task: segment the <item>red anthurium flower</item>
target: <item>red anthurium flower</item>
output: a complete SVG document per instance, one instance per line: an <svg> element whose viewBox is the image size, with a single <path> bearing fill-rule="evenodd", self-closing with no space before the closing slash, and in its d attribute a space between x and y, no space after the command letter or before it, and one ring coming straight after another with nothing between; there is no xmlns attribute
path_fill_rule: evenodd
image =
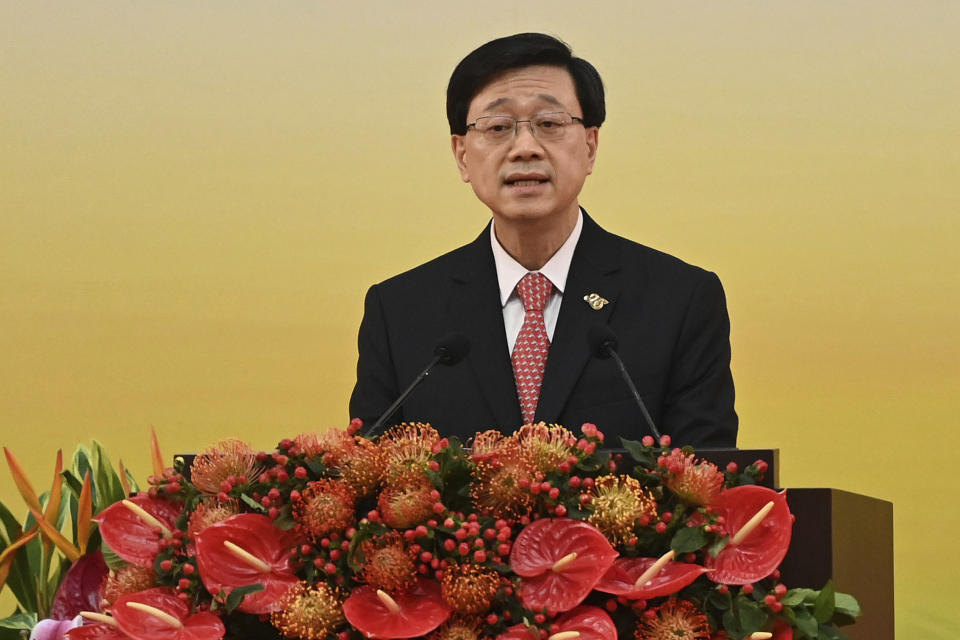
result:
<svg viewBox="0 0 960 640"><path fill-rule="evenodd" d="M707 575L713 581L724 584L749 584L770 575L782 561L789 547L791 537L793 517L787 504L785 492L777 492L764 487L749 485L723 490L712 506L715 513L724 518L723 526L731 537L731 542L714 558L707 556L705 566L715 570ZM773 502L773 507L756 527L738 542L737 535L768 502Z"/></svg>
<svg viewBox="0 0 960 640"><path fill-rule="evenodd" d="M76 616L82 611L99 611L101 598L100 587L108 572L108 569L101 552L98 550L83 556L69 568L58 588L51 609L51 617L61 620L69 619Z"/></svg>
<svg viewBox="0 0 960 640"><path fill-rule="evenodd" d="M141 494L132 498L115 503L100 513L94 520L99 523L99 529L103 540L122 560L147 568L153 568L155 558L160 551L159 539L164 529L167 535L175 529L175 524L180 512L180 506L162 499L152 498L145 494Z"/></svg>
<svg viewBox="0 0 960 640"><path fill-rule="evenodd" d="M262 584L265 590L247 595L239 607L241 611L256 614L270 613L276 610L280 599L298 580L288 562L289 553L298 543L299 539L294 531L283 531L274 526L271 520L263 515L247 513L236 515L206 527L198 533L195 542L197 562L203 582L210 593L216 595L222 590L228 592L235 588L255 584Z"/></svg>
<svg viewBox="0 0 960 640"><path fill-rule="evenodd" d="M579 606L559 617L556 622L558 629L557 633L561 633L573 631L578 632L577 640L617 640L617 629L607 612L597 606Z"/></svg>
<svg viewBox="0 0 960 640"><path fill-rule="evenodd" d="M202 612L191 615L189 605L178 597L173 589L160 587L122 596L117 601L111 609L114 619L120 631L133 640L220 640L225 635L225 627L217 616L209 612Z"/></svg>
<svg viewBox="0 0 960 640"><path fill-rule="evenodd" d="M354 589L343 605L343 612L349 623L368 636L387 640L423 636L434 630L451 615L451 609L442 599L440 584L434 581L420 579L410 588L400 593L388 595L369 585L364 585Z"/></svg>
<svg viewBox="0 0 960 640"><path fill-rule="evenodd" d="M593 606L579 606L559 617L551 628L557 628L549 637L567 638L571 640L617 640L617 632L616 627L609 615L601 608ZM537 628L519 624L508 628L506 632L498 635L496 640L540 640L541 637ZM576 632L576 637L569 632Z"/></svg>
<svg viewBox="0 0 960 640"><path fill-rule="evenodd" d="M510 553L510 564L516 574L523 578L520 588L520 597L525 607L537 611L545 608L552 612L568 611L578 605L586 597L609 568L618 554L599 530L588 523L566 518L545 518L531 523L519 533Z"/></svg>
<svg viewBox="0 0 960 640"><path fill-rule="evenodd" d="M778 618L772 630L773 636L771 640L793 640L794 638L793 629L785 619Z"/></svg>
<svg viewBox="0 0 960 640"><path fill-rule="evenodd" d="M518 624L510 627L503 633L496 636L496 640L541 640L538 628L522 624Z"/></svg>
<svg viewBox="0 0 960 640"><path fill-rule="evenodd" d="M794 640L794 636L793 629L787 621L782 618L778 618L773 627L769 631L772 635L769 640ZM537 637L531 640L538 640Z"/></svg>
<svg viewBox="0 0 960 640"><path fill-rule="evenodd" d="M631 558L618 558L593 588L599 591L625 597L630 600L647 599L674 594L692 583L701 575L709 570L699 565L680 562L669 562L654 576L639 588L635 586L637 581L658 559L633 557Z"/></svg>
<svg viewBox="0 0 960 640"><path fill-rule="evenodd" d="M131 638L114 626L101 623L95 623L93 624L88 624L68 630L65 636L70 640L129 640Z"/></svg>

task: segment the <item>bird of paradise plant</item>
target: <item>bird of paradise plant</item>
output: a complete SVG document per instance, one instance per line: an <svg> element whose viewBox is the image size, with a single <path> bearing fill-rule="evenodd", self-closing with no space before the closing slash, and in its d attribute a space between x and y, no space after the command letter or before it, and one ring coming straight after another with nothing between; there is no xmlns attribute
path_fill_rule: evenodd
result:
<svg viewBox="0 0 960 640"><path fill-rule="evenodd" d="M82 558L99 557L100 536L92 517L112 504L139 490L136 482L120 461L116 470L100 444L94 441L90 447L79 445L69 467L65 469L62 450L57 452L50 490L37 494L24 469L12 451L4 447L4 453L14 483L26 506L26 513L22 521L14 514L14 510L0 502L0 589L9 588L17 602L16 612L0 620L0 640L19 638L22 631L28 631L44 618L69 619L77 615L75 603L86 599L80 591L92 582L100 582L82 574L106 570L101 557L95 568L78 566L77 576L74 580L66 579L71 568ZM154 461L162 460L155 436L152 443Z"/></svg>

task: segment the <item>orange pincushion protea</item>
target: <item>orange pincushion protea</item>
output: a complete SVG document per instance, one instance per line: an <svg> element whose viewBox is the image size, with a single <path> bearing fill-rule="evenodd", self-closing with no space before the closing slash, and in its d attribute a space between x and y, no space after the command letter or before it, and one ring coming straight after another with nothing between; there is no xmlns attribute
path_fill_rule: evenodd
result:
<svg viewBox="0 0 960 640"><path fill-rule="evenodd" d="M308 458L312 458L321 455L324 451L324 447L319 434L312 432L307 432L298 435L293 438L293 445L288 452L292 455L302 454Z"/></svg>
<svg viewBox="0 0 960 640"><path fill-rule="evenodd" d="M439 434L430 424L420 423L403 423L392 428L383 435L378 442L385 456L386 470L386 479L389 483L411 471L424 472L428 469L434 446L441 440Z"/></svg>
<svg viewBox="0 0 960 640"><path fill-rule="evenodd" d="M191 479L194 485L201 491L205 493L215 495L221 491L221 483L227 480L232 476L236 478L245 477L249 482L258 476L256 454L249 445L238 439L229 438L221 441L197 455L191 466Z"/></svg>
<svg viewBox="0 0 960 640"><path fill-rule="evenodd" d="M704 461L697 463L693 454L685 455L681 449L674 449L668 457L666 465L669 475L665 482L666 486L684 501L699 505L710 505L720 493L723 487L724 477L714 464Z"/></svg>
<svg viewBox="0 0 960 640"><path fill-rule="evenodd" d="M437 501L430 496L435 487L423 473L408 473L396 479L382 490L378 499L378 508L385 523L392 528L405 529L413 527L426 521L434 514L431 506Z"/></svg>
<svg viewBox="0 0 960 640"><path fill-rule="evenodd" d="M234 501L221 502L214 499L205 499L198 504L194 511L190 516L188 522L188 535L191 539L195 539L197 534L209 525L222 521L241 512L238 504Z"/></svg>
<svg viewBox="0 0 960 640"><path fill-rule="evenodd" d="M309 458L313 458L322 455L325 463L330 466L338 466L355 446L354 439L346 430L331 428L321 434L309 432L298 435L293 440L294 446L291 452L302 454Z"/></svg>
<svg viewBox="0 0 960 640"><path fill-rule="evenodd" d="M322 582L314 586L301 582L286 593L281 599L279 609L270 614L270 623L288 638L299 638L303 640L322 640L342 626L346 621L342 609L343 602L338 592Z"/></svg>
<svg viewBox="0 0 960 640"><path fill-rule="evenodd" d="M695 605L688 601L671 598L661 605L652 610L655 615L643 617L635 632L635 640L708 640L710 636L707 618Z"/></svg>
<svg viewBox="0 0 960 640"><path fill-rule="evenodd" d="M473 616L464 616L454 615L428 636L428 640L479 640L481 623L480 618Z"/></svg>
<svg viewBox="0 0 960 640"><path fill-rule="evenodd" d="M417 574L414 554L406 547L400 534L395 531L391 531L381 537L365 541L361 544L360 550L363 561L360 576L362 580L374 587L391 592L399 591L413 584Z"/></svg>
<svg viewBox="0 0 960 640"><path fill-rule="evenodd" d="M106 577L101 587L101 595L105 603L112 605L120 597L149 589L157 585L155 571L151 568L142 567L137 565L129 564L110 572Z"/></svg>
<svg viewBox="0 0 960 640"><path fill-rule="evenodd" d="M382 450L373 442L365 438L354 436L354 445L335 468L340 474L341 479L353 488L359 498L367 497L373 493L380 485L383 480L386 468L385 456Z"/></svg>
<svg viewBox="0 0 960 640"><path fill-rule="evenodd" d="M491 569L486 569L473 564L451 565L445 570L441 581L442 595L444 602L456 612L462 614L481 614L488 611L500 587L499 573Z"/></svg>
<svg viewBox="0 0 960 640"><path fill-rule="evenodd" d="M640 519L644 517L651 518L656 515L656 502L652 495L634 478L624 475L616 476L608 475L596 478L590 505L593 511L588 521L603 533L613 543L623 543L632 537Z"/></svg>
<svg viewBox="0 0 960 640"><path fill-rule="evenodd" d="M533 507L534 500L528 489L523 485L534 479L537 471L536 464L530 454L511 438L501 440L494 450L479 455L475 450L473 457L475 464L471 494L475 506L482 514L500 518L512 519L525 514Z"/></svg>
<svg viewBox="0 0 960 640"><path fill-rule="evenodd" d="M292 512L304 535L314 540L319 540L335 531L339 533L355 523L355 493L347 484L339 480L321 479L307 484L298 500L294 500Z"/></svg>
<svg viewBox="0 0 960 640"><path fill-rule="evenodd" d="M499 431L495 430L489 430L478 433L472 440L468 441L472 459L476 462L481 460L488 459L500 450L509 439Z"/></svg>
<svg viewBox="0 0 960 640"><path fill-rule="evenodd" d="M559 465L567 460L573 452L572 447L576 444L577 440L571 432L565 428L557 425L546 426L543 422L522 427L513 437L523 449L529 452L538 470L545 474L557 469Z"/></svg>

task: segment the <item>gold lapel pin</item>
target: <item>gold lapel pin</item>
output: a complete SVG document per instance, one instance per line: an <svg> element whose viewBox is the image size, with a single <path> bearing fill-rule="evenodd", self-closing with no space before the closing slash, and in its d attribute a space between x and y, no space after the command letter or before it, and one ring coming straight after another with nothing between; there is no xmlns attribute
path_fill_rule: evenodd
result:
<svg viewBox="0 0 960 640"><path fill-rule="evenodd" d="M583 297L584 299L593 310L601 310L609 301L596 293L591 293Z"/></svg>

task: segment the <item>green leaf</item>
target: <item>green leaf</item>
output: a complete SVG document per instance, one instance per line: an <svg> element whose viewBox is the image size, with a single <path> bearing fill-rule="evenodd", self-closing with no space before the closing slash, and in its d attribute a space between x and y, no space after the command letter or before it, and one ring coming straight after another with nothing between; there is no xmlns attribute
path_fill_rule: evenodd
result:
<svg viewBox="0 0 960 640"><path fill-rule="evenodd" d="M855 619L861 615L861 608L856 598L849 594L843 593L835 593L835 614L841 614Z"/></svg>
<svg viewBox="0 0 960 640"><path fill-rule="evenodd" d="M92 455L90 451L85 445L79 444L75 450L72 465L72 471L77 478L83 479L88 471L91 473L93 506L95 515L99 511L98 506L100 502L98 495L98 488L96 485L96 479L90 461Z"/></svg>
<svg viewBox="0 0 960 640"><path fill-rule="evenodd" d="M729 536L724 536L717 539L708 546L707 551L711 557L716 558L723 549L728 545L730 538Z"/></svg>
<svg viewBox="0 0 960 640"><path fill-rule="evenodd" d="M790 589L781 600L781 603L785 606L793 607L799 605L808 600L812 602L816 599L817 592L814 590L806 588L797 588L795 589Z"/></svg>
<svg viewBox="0 0 960 640"><path fill-rule="evenodd" d="M140 491L138 483L129 469L124 468L124 474L126 477L132 493L135 494Z"/></svg>
<svg viewBox="0 0 960 640"><path fill-rule="evenodd" d="M258 584L254 584L241 586L233 589L227 597L224 606L225 611L229 614L242 604L243 600L247 595L265 590L264 585Z"/></svg>
<svg viewBox="0 0 960 640"><path fill-rule="evenodd" d="M36 539L17 551L5 584L10 590L23 609L30 611L36 611L38 606L36 584L33 577L36 572L31 565L31 547L39 550L40 542ZM6 506L0 503L0 520L3 524L4 531L0 545L0 550L4 549L21 535L22 527L15 517ZM35 551L34 555L39 560L39 554Z"/></svg>
<svg viewBox="0 0 960 640"><path fill-rule="evenodd" d="M304 461L305 466L311 474L311 479L323 478L326 471L326 466L318 459L311 458Z"/></svg>
<svg viewBox="0 0 960 640"><path fill-rule="evenodd" d="M800 610L796 612L796 615L797 630L804 635L812 640L816 640L819 632L819 626L815 617L809 612L805 610Z"/></svg>
<svg viewBox="0 0 960 640"><path fill-rule="evenodd" d="M91 464L93 468L92 476L97 487L98 510L102 509L125 498L124 492L118 476L114 469L106 452L98 441L94 440L92 446Z"/></svg>
<svg viewBox="0 0 960 640"><path fill-rule="evenodd" d="M727 635L735 638L743 636L738 620L732 609L724 612L722 619L722 623Z"/></svg>
<svg viewBox="0 0 960 640"><path fill-rule="evenodd" d="M71 469L64 469L60 474L63 479L64 492L63 497L63 502L68 504L71 517L71 527L72 539L75 543L77 536L77 513L79 497L82 491L82 481L76 477Z"/></svg>
<svg viewBox="0 0 960 640"><path fill-rule="evenodd" d="M104 558L104 560L109 569L113 570L117 570L127 565L126 561L119 557L105 542L101 541L100 548Z"/></svg>
<svg viewBox="0 0 960 640"><path fill-rule="evenodd" d="M623 446L629 455L640 465L648 469L656 467L656 462L652 452L646 450L640 441L631 440L621 437L620 439Z"/></svg>
<svg viewBox="0 0 960 640"><path fill-rule="evenodd" d="M814 603L813 615L819 623L826 623L833 617L835 606L835 589L832 580L825 585Z"/></svg>
<svg viewBox="0 0 960 640"><path fill-rule="evenodd" d="M707 544L707 539L701 527L683 527L676 533L671 541L670 545L673 550L678 553L686 553L698 550Z"/></svg>
<svg viewBox="0 0 960 640"><path fill-rule="evenodd" d="M241 500L250 507L256 511L262 513L266 513L266 508L264 507L250 496L246 494L241 494Z"/></svg>
<svg viewBox="0 0 960 640"><path fill-rule="evenodd" d="M273 521L274 526L281 530L289 530L294 528L298 524L292 515L292 510L289 504L287 504L280 508L280 514Z"/></svg>
<svg viewBox="0 0 960 640"><path fill-rule="evenodd" d="M780 611L780 616L786 620L789 623L791 627L796 627L797 623L797 618L796 613L793 608L785 607Z"/></svg>
<svg viewBox="0 0 960 640"><path fill-rule="evenodd" d="M64 469L60 474L64 480L64 488L75 498L79 498L82 488L82 479L77 477L71 469Z"/></svg>
<svg viewBox="0 0 960 640"><path fill-rule="evenodd" d="M707 603L718 610L725 611L732 608L732 598L728 590L726 593L722 593L716 589L712 589L707 599Z"/></svg>
<svg viewBox="0 0 960 640"><path fill-rule="evenodd" d="M818 636L818 640L846 640L846 636L840 632L834 627L830 625L821 626Z"/></svg>
<svg viewBox="0 0 960 640"><path fill-rule="evenodd" d="M22 528L20 523L17 519L4 504L0 501L0 522L2 522L4 529L1 535L3 544L0 544L0 550L5 548L22 534Z"/></svg>
<svg viewBox="0 0 960 640"><path fill-rule="evenodd" d="M35 613L27 613L19 612L0 620L0 628L9 629L22 629L31 630L37 623L37 617Z"/></svg>
<svg viewBox="0 0 960 640"><path fill-rule="evenodd" d="M754 602L745 598L738 597L735 602L742 632L745 634L750 634L761 630L766 623L768 618L767 614Z"/></svg>

